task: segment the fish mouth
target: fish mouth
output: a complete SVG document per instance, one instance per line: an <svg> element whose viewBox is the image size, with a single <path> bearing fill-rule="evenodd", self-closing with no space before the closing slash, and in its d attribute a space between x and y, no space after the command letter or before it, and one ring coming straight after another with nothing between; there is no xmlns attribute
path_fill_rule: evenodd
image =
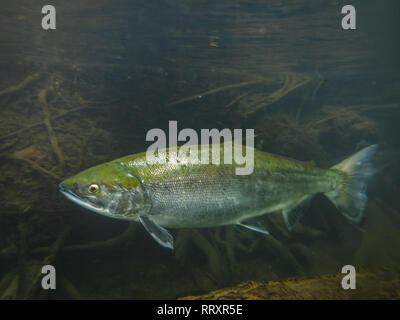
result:
<svg viewBox="0 0 400 320"><path fill-rule="evenodd" d="M81 197L75 193L75 192L68 188L64 187L62 183L60 183L59 186L59 191L68 199L82 207L94 211L98 213L104 214L104 210L103 209L87 199Z"/></svg>

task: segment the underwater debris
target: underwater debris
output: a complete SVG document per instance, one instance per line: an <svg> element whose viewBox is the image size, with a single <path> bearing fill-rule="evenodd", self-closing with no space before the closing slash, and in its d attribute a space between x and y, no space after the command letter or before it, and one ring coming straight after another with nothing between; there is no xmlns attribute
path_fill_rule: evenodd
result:
<svg viewBox="0 0 400 320"><path fill-rule="evenodd" d="M288 113L278 113L276 114L268 114L256 125L256 130L259 134L259 139L262 139L262 150L268 145L268 151L280 153L287 156L292 157L300 154L299 160L305 161L316 160L324 160L329 158L329 157L320 142L320 136L327 128L315 128L309 125L309 121L307 118L301 117Z"/></svg>
<svg viewBox="0 0 400 320"><path fill-rule="evenodd" d="M239 83L220 87L200 93L194 95L189 97L185 98L169 103L168 103L164 106L169 107L174 106L182 103L191 101L195 100L214 94L219 93L219 92L231 89L236 89L245 87L256 84L257 84L268 81L265 79L257 79L255 80L247 81Z"/></svg>
<svg viewBox="0 0 400 320"><path fill-rule="evenodd" d="M22 86L29 84L33 86L27 90L17 92L13 97L12 103L3 99L3 104L9 107L2 109L2 118L0 138L0 156L5 173L1 177L0 194L4 203L3 212L18 213L35 204L35 210L61 211L56 200L58 196L56 184L44 183L43 178L49 177L53 180L58 181L62 180L64 172L72 172L77 166L81 168L85 164L86 154L91 154L91 160L99 157L102 161L105 153L99 145L87 145L87 128L98 128L96 121L106 118L104 114L97 114L82 122L76 115L81 111L92 109L96 111L98 106L106 103L88 101L82 97L79 89L86 95L87 82L77 88L71 84L69 69L65 74L49 69L36 73L41 75L36 82L32 82L37 76L27 77ZM83 136L84 147L72 140L77 136ZM111 140L111 136L107 131L106 139ZM38 176L36 172L40 173L42 177ZM97 152L91 152L95 148Z"/></svg>
<svg viewBox="0 0 400 320"><path fill-rule="evenodd" d="M60 286L66 293L70 298L75 300L79 300L81 299L81 295L77 287L68 279L66 277L63 273L58 272L57 276L60 283Z"/></svg>
<svg viewBox="0 0 400 320"><path fill-rule="evenodd" d="M13 147L16 144L17 140L15 139L8 141L0 147L0 157L7 157L8 155L7 151Z"/></svg>
<svg viewBox="0 0 400 320"><path fill-rule="evenodd" d="M43 109L44 117L44 122L48 132L52 148L57 157L59 162L60 171L62 174L64 167L64 157L59 145L58 141L51 123L50 111L47 102L47 94L54 89L51 85L50 87L44 89L40 91L38 97Z"/></svg>
<svg viewBox="0 0 400 320"><path fill-rule="evenodd" d="M241 103L239 104L237 112L241 115L246 118L252 115L258 111L271 105L275 103L293 91L305 85L311 81L311 78L307 76L291 72L284 73L284 82L281 88L269 94L265 93L261 93L250 95L245 99L241 100Z"/></svg>
<svg viewBox="0 0 400 320"><path fill-rule="evenodd" d="M258 246L259 246L260 242L265 240L262 236L254 234L245 230L244 231L237 228L233 227L226 227L224 228L219 228L215 230L215 241L218 246L221 247L221 253L226 256L226 260L228 261L228 269L232 272L236 272L239 268L240 263L237 257L238 254L249 254L255 251Z"/></svg>
<svg viewBox="0 0 400 320"><path fill-rule="evenodd" d="M325 80L323 76L318 72L317 73L317 82L311 94L310 103L311 104L313 104L318 91L324 82Z"/></svg>
<svg viewBox="0 0 400 320"><path fill-rule="evenodd" d="M259 110L268 106L276 102L293 91L309 83L312 79L307 76L291 72L284 73L284 79L282 87L271 93L251 93L251 90L240 94L224 107L225 110L231 108L232 106L240 101L238 111L242 116L247 117L253 114ZM252 80L224 86L210 90L166 104L165 106L168 107L174 106L179 104L192 101L230 89L238 89L260 84L272 84L272 79L256 76L251 76L256 80ZM319 83L316 89L317 91L321 83Z"/></svg>
<svg viewBox="0 0 400 320"><path fill-rule="evenodd" d="M218 246L215 245L212 240L209 240L207 236L204 235L202 231L194 229L180 229L182 230L177 230L175 244L175 251L174 249L175 256L179 263L187 267L191 268L192 272L193 278L198 287L202 288L217 287L218 284L224 283L226 273L224 273L227 261L226 262ZM206 259L207 270L206 274L198 271L198 266L191 263L192 245L194 245ZM207 232L208 236L211 232Z"/></svg>
<svg viewBox="0 0 400 320"><path fill-rule="evenodd" d="M2 140L10 138L18 135L26 131L30 130L39 126L45 125L45 121L41 121L32 124L26 127L22 128L10 133L0 137L0 140ZM90 108L92 107L86 106L81 106L73 109L62 112L60 114L53 116L51 116L51 120L54 120L62 118L68 115L81 110Z"/></svg>
<svg viewBox="0 0 400 320"><path fill-rule="evenodd" d="M18 283L18 278L16 275L16 271L12 270L4 276L3 277L0 281L0 292L2 293L0 296L0 300L13 300L17 299Z"/></svg>
<svg viewBox="0 0 400 320"><path fill-rule="evenodd" d="M232 107L232 106L243 98L250 94L250 92L246 92L238 96L225 106L224 109L227 110Z"/></svg>
<svg viewBox="0 0 400 320"><path fill-rule="evenodd" d="M258 247L261 241L266 241L259 235L244 231L240 232L234 227L224 227L213 230L183 229L178 229L176 233L175 250L175 256L179 263L188 268L190 268L192 277L197 286L204 290L208 288L216 288L228 284L236 273L240 273L240 256L253 253ZM203 255L206 261L204 264L200 263L197 258ZM193 264L193 251L196 252L196 262ZM192 246L196 247L194 251Z"/></svg>
<svg viewBox="0 0 400 320"><path fill-rule="evenodd" d="M126 229L120 234L110 239L85 244L64 246L71 231L71 226L67 225L57 238L54 243L46 247L33 248L21 250L21 248L14 246L4 249L0 251L0 260L17 260L17 265L0 280L0 292L4 292L0 299L29 299L42 298L43 292L38 292L42 275L39 271L43 265L53 264L56 259L60 254L85 252L93 250L104 249L119 245L131 238L138 225L135 223L130 223ZM61 275L61 283L64 291L71 297L75 299L79 298L80 294L76 286L63 275ZM19 230L21 239L26 239L26 224L22 224ZM22 245L26 248L26 241L20 241L18 246ZM38 261L37 256L45 256L42 261ZM21 275L29 275L29 277L21 277ZM29 283L26 279L30 279Z"/></svg>
<svg viewBox="0 0 400 320"><path fill-rule="evenodd" d="M10 157L15 159L22 160L40 160L44 158L46 156L34 145L32 145L28 147L21 150L16 151L10 155Z"/></svg>
<svg viewBox="0 0 400 320"><path fill-rule="evenodd" d="M265 256L270 257L271 261L278 262L283 273L289 271L291 274L300 276L305 274L305 269L289 247L271 235L266 236L229 226L218 228L214 230L182 229L176 231L175 251L175 256L179 263L192 271L190 273L196 286L204 290L220 287L232 283L232 279L239 278L243 271L242 258L254 255L257 250L261 250ZM271 279L276 279L276 274L271 270L263 272ZM199 256L204 256L207 262L203 263L198 261ZM196 258L192 257L195 251ZM193 246L196 247L194 251Z"/></svg>
<svg viewBox="0 0 400 320"><path fill-rule="evenodd" d="M32 168L49 176L55 179L56 180L61 180L61 177L51 171L48 170L42 167L33 161L29 159L20 159L30 164Z"/></svg>
<svg viewBox="0 0 400 320"><path fill-rule="evenodd" d="M138 225L137 223L129 223L127 228L120 234L107 240L91 242L86 244L70 245L62 247L60 253L68 253L85 252L100 249L111 248L122 243L127 240L130 239L137 229ZM12 260L17 258L17 248L13 246L0 250L0 260ZM52 252L52 247L40 247L32 249L29 253L33 256L48 255Z"/></svg>
<svg viewBox="0 0 400 320"><path fill-rule="evenodd" d="M36 73L30 75L25 78L20 84L9 87L0 91L0 97L2 97L2 96L14 93L23 89L27 86L34 81L39 79L41 77L41 73L40 72L36 72Z"/></svg>
<svg viewBox="0 0 400 320"><path fill-rule="evenodd" d="M308 126L310 128L315 128L325 124L330 121L334 122L336 126L344 126L356 129L365 129L372 130L376 131L376 124L371 120L367 117L362 115L362 113L368 111L381 108L381 106L344 106L346 107L338 106L323 106L320 111L320 113L317 118L309 123Z"/></svg>
<svg viewBox="0 0 400 320"><path fill-rule="evenodd" d="M365 115L362 114L369 111L379 111L389 109L400 109L400 105L396 104L389 104L387 105L372 105L340 106L324 106L321 108L320 113L317 118L310 122L308 126L311 128L315 128L324 125L328 122L333 121L335 126L344 126L359 130L369 130L377 131L377 124L372 120Z"/></svg>
<svg viewBox="0 0 400 320"><path fill-rule="evenodd" d="M8 157L12 159L25 161L27 163L35 170L40 172L57 180L58 180L62 179L57 174L42 167L34 161L36 160L40 160L44 158L46 156L34 145L32 145L24 149L20 150L19 150L13 153Z"/></svg>
<svg viewBox="0 0 400 320"><path fill-rule="evenodd" d="M27 225L23 218L19 225L19 229L20 239L18 243L18 256L17 265L2 278L0 282L0 293L4 293L0 297L0 299L32 299L36 298L38 292L41 288L40 283L42 276L41 270L44 264L45 265L53 264L71 229L68 225L55 242L50 248L51 248L49 255L40 263L36 260L30 258L27 241ZM40 294L47 294L42 289Z"/></svg>

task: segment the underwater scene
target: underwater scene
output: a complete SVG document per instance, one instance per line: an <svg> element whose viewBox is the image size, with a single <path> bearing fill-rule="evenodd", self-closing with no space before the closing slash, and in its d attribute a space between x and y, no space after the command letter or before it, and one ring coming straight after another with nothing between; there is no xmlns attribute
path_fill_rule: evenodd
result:
<svg viewBox="0 0 400 320"><path fill-rule="evenodd" d="M50 1L0 0L0 300L48 299L52 300L75 299L185 299L400 299L400 125L400 3L395 0L331 0L112 0Z"/></svg>

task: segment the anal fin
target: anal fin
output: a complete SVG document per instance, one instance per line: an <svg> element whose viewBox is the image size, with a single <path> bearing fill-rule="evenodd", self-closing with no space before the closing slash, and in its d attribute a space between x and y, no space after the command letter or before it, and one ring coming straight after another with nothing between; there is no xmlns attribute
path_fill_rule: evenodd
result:
<svg viewBox="0 0 400 320"><path fill-rule="evenodd" d="M153 238L156 241L162 246L170 249L173 250L173 246L174 240L172 235L164 228L160 226L151 220L149 217L145 216L140 216L139 219L142 224L146 230Z"/></svg>
<svg viewBox="0 0 400 320"><path fill-rule="evenodd" d="M287 209L282 211L282 214L286 225L289 231L292 231L295 224L304 216L306 208L309 206L312 198L312 196L309 196L302 201L296 206L293 208Z"/></svg>

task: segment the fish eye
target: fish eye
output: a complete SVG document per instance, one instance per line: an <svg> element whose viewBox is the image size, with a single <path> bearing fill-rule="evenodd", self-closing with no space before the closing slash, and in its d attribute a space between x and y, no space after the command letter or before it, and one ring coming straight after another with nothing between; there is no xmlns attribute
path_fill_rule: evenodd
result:
<svg viewBox="0 0 400 320"><path fill-rule="evenodd" d="M88 191L93 194L98 192L99 190L99 186L96 184L92 184L88 187Z"/></svg>

